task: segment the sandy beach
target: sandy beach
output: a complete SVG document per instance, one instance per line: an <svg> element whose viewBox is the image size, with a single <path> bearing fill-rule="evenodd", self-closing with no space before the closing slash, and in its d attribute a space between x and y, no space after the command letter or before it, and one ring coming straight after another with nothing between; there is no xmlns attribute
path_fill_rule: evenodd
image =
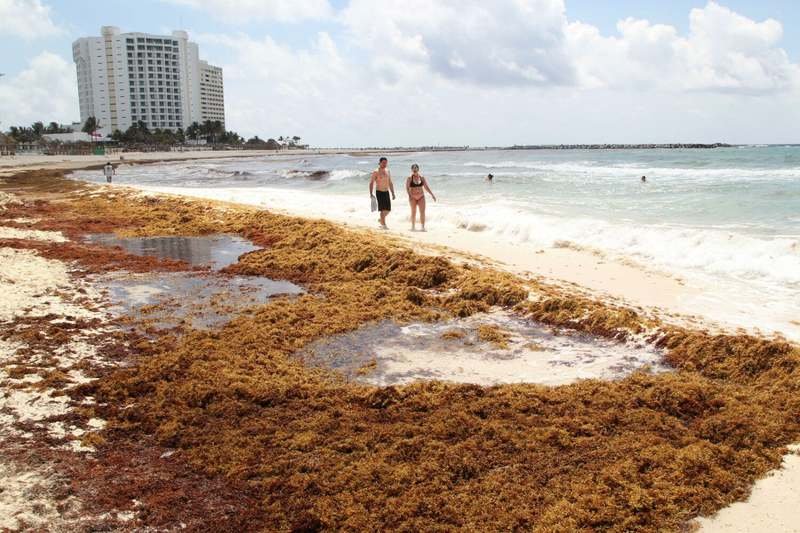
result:
<svg viewBox="0 0 800 533"><path fill-rule="evenodd" d="M691 312L695 293L679 278L577 248L556 248L530 254L479 231L408 233L399 215L391 232L374 230L346 213L326 221L315 220L313 207L283 211L281 197L250 207L246 198L197 190L194 202L168 188L85 187L60 178L60 172L105 162L100 158L1 160L0 283L7 298L0 304L3 442L16 450L0 463L8 488L0 495L1 527L166 527L176 524L277 528L360 528L402 523L407 527L459 529L490 521L499 527L590 528L610 523L634 530L679 530L698 517L703 531L800 530L795 514L800 464L786 446L797 441L795 374L799 348L789 342L744 334L747 325ZM87 235L115 234L132 238L196 236L202 239L181 256L141 256L139 240L112 247L85 241ZM179 303L153 297L186 290L223 321L190 310L165 326ZM360 326L378 321L399 339L390 354L369 347ZM567 378L536 381L544 353L560 353L571 370ZM217 264L231 246L201 240L217 233L239 235L254 244ZM361 351L371 354L349 362L352 378L340 384L329 362ZM94 502L90 495L111 487L122 463L131 489ZM126 155L126 162L209 157L209 152ZM201 503L195 509L165 508L176 486ZM250 283L255 276L292 283L269 293L262 283L231 292L231 283ZM139 295L146 306L120 310L112 294ZM510 325L512 316L544 325L540 332ZM307 365L290 356L307 345L316 347ZM635 366L655 354L665 370ZM608 360L579 359L602 346ZM495 516L482 512L490 495L499 507ZM63 482L71 477L75 489L65 505ZM389 498L409 507L376 511ZM644 346L654 350L636 358L626 351ZM15 183L15 175L35 169L44 171ZM382 428L379 438L363 434L370 424ZM548 496L534 502L521 497L538 491ZM434 503L442 512L420 513L420 507ZM257 500L270 512L245 511ZM199 474L215 481L194 489ZM419 384L433 375L445 383ZM529 467L549 473L540 479ZM228 504L228 514L211 509ZM366 493L367 478L377 480Z"/></svg>
<svg viewBox="0 0 800 533"><path fill-rule="evenodd" d="M340 153L375 153L375 150L363 149L321 149L263 150L197 150L146 152L123 152L106 155L58 155L24 154L12 156L0 156L0 175L9 175L22 170L34 170L49 169L72 170L102 165L109 161L118 164L122 163L129 164L187 160L241 158L271 156L280 157Z"/></svg>

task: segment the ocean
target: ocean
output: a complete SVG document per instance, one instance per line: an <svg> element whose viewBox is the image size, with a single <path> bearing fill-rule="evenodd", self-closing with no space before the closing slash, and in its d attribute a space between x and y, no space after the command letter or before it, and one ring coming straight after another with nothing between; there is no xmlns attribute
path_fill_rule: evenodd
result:
<svg viewBox="0 0 800 533"><path fill-rule="evenodd" d="M411 164L418 163L440 202L429 202L428 227L484 233L534 251L551 247L578 248L632 261L648 269L675 275L701 291L695 302L699 315L713 309L713 316L729 323L782 332L796 339L800 334L800 146L745 146L713 149L560 150L506 150L388 154L398 194L397 206L389 221L397 230L408 228L408 209L402 189ZM367 188L370 172L377 166L377 155L342 154L336 155L294 155L175 162L120 168L114 182L147 188L180 189L196 194L205 190L230 192L230 199L260 205L278 205L289 211L314 209L322 217L340 218L344 212L357 223L372 223ZM79 171L74 176L102 183L101 172ZM494 175L493 184L484 181L488 172Z"/></svg>

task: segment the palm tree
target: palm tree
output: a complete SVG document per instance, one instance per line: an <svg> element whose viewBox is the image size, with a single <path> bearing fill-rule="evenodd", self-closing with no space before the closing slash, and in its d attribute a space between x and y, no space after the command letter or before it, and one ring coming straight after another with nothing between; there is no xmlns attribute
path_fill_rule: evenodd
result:
<svg viewBox="0 0 800 533"><path fill-rule="evenodd" d="M186 137L192 140L197 140L201 132L201 128L199 124L195 120L186 130Z"/></svg>
<svg viewBox="0 0 800 533"><path fill-rule="evenodd" d="M82 131L92 136L92 140L94 140L94 136L96 131L101 127L97 119L93 116L89 116L82 127Z"/></svg>
<svg viewBox="0 0 800 533"><path fill-rule="evenodd" d="M211 120L205 120L201 125L201 133L205 138L208 143L211 138L213 143L213 124Z"/></svg>
<svg viewBox="0 0 800 533"><path fill-rule="evenodd" d="M215 141L220 137L225 135L225 130L223 125L221 121L216 120L211 123L211 130L212 136Z"/></svg>

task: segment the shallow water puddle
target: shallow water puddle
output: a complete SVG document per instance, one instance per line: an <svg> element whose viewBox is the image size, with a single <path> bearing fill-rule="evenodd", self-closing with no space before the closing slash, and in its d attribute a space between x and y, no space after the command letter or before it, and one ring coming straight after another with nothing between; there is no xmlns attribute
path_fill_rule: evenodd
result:
<svg viewBox="0 0 800 533"><path fill-rule="evenodd" d="M137 255L151 256L165 259L182 260L194 266L209 266L213 269L218 270L235 263L240 255L259 249L249 241L238 236L228 235L193 236L129 237L120 238L113 234L94 234L86 237L87 242L111 247L118 246L130 253Z"/></svg>
<svg viewBox="0 0 800 533"><path fill-rule="evenodd" d="M400 326L393 322L385 322L360 328L354 332L320 340L310 345L298 355L309 364L334 368L344 373L348 378L381 386L403 384L418 380L438 380L485 385L508 383L537 383L547 385L559 385L590 378L607 379L620 378L646 365L656 372L669 370L662 360L660 351L650 346L618 342L598 337L562 330L556 334L549 327L531 322L502 311L441 323ZM499 326L510 335L506 347L478 340L477 327L487 324Z"/></svg>
<svg viewBox="0 0 800 533"><path fill-rule="evenodd" d="M288 281L278 281L260 277L206 275L193 273L161 273L133 274L125 272L119 272L96 277L96 284L105 290L112 305L109 311L118 315L130 315L146 321L157 329L170 328L182 325L200 329L205 329L220 325L248 307L266 303L270 298L282 295L296 295L305 292L302 288Z"/></svg>

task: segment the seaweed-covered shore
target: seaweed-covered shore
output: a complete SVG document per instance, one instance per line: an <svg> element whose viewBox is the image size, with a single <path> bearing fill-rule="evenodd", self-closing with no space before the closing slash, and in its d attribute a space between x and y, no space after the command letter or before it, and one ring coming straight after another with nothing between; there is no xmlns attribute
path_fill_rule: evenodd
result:
<svg viewBox="0 0 800 533"><path fill-rule="evenodd" d="M0 184L0 191L13 193L0 215L0 225L12 228L0 248L69 266L69 277L57 290L86 295L70 304L100 312L85 276L115 270L143 272L189 270L189 265L137 256L81 241L84 234L109 232L136 236L239 234L262 248L244 255L219 275L262 276L294 282L308 291L302 296L269 300L214 329L146 332L73 311L67 322L47 314L17 313L2 324L4 390L23 391L35 387L68 406L41 423L66 422L70 437L14 420L17 433L0 437L28 448L25 456L7 458L18 470L37 461L53 470L53 498L60 503L47 519L72 520L71 527L175 528L288 531L359 530L442 531L456 530L617 531L682 530L697 515L706 515L746 496L755 481L779 465L787 445L800 438L800 348L783 340L695 331L661 322L657 317L500 272L417 254L392 241L325 222L290 217L239 206L91 187L64 179L57 170L22 173ZM425 381L400 387L374 387L347 381L333 371L306 366L292 355L313 341L381 320L428 321L472 315L495 306L555 327L567 327L611 338L643 336L664 349L673 372L651 374L644 370L617 381L588 380L557 387L521 384L486 387ZM54 361L59 348L81 342L93 356ZM63 450L64 440L92 450ZM86 379L69 375L80 368Z"/></svg>

